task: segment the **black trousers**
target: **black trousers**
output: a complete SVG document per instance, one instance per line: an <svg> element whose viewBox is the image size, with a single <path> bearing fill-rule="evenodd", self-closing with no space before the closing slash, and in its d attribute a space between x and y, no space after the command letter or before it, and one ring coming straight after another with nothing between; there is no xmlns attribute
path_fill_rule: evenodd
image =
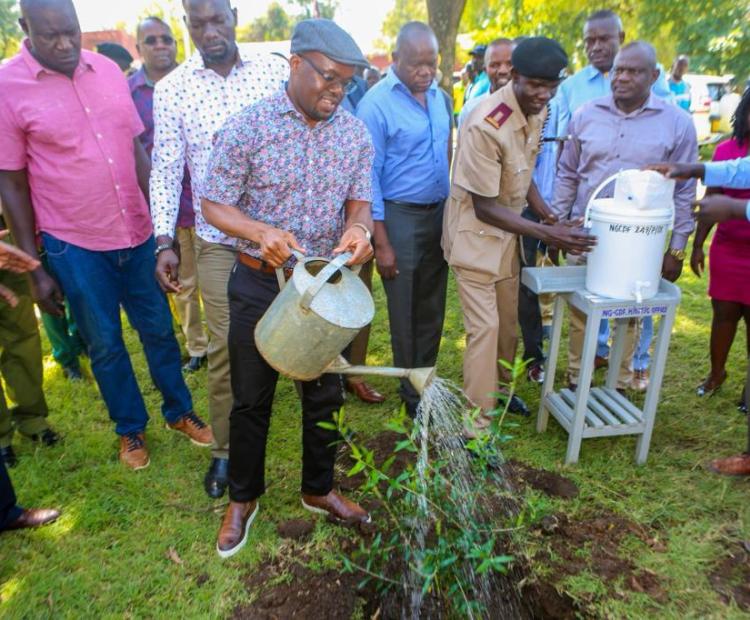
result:
<svg viewBox="0 0 750 620"><path fill-rule="evenodd" d="M4 462L0 457L0 532L21 516L22 510L17 504L15 493Z"/></svg>
<svg viewBox="0 0 750 620"><path fill-rule="evenodd" d="M385 227L396 256L398 275L392 280L383 280L387 301L394 365L403 368L433 367L436 362L442 335L445 311L448 270L441 247L443 204L430 208L424 208L385 201ZM407 379L401 379L400 396L413 413L420 396Z"/></svg>
<svg viewBox="0 0 750 620"><path fill-rule="evenodd" d="M279 373L268 365L256 348L254 334L255 326L280 291L275 275L258 272L238 262L233 268L228 285L230 309L230 325L228 337L233 405L230 416L229 493L231 501L246 502L254 500L265 492L265 452L274 395ZM326 374L316 380L301 383L303 428L302 494L325 495L332 490L336 449L335 443L340 437L337 432L320 428L318 422L331 421L333 413L345 402L342 376Z"/></svg>
<svg viewBox="0 0 750 620"><path fill-rule="evenodd" d="M542 319L538 296L519 281L518 314L524 347L524 360L532 359L532 363L540 363L544 361ZM535 237L521 236L521 260L522 266L535 267L537 251L540 243ZM538 217L527 207L522 213L523 217L532 221L538 221Z"/></svg>

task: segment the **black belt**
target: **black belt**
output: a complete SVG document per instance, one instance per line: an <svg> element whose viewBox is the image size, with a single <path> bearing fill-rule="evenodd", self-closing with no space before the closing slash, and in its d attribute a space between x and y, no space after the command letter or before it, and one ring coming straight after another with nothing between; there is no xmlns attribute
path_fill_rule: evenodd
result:
<svg viewBox="0 0 750 620"><path fill-rule="evenodd" d="M442 205L444 201L440 201L428 204L422 204L405 202L385 199L384 202L400 207L412 208L416 209L429 210L436 208Z"/></svg>

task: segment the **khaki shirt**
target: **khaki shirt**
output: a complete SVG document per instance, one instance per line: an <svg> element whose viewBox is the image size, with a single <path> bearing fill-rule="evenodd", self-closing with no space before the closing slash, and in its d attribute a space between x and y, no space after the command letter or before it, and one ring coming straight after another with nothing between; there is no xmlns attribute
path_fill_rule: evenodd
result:
<svg viewBox="0 0 750 620"><path fill-rule="evenodd" d="M475 214L471 193L497 199L499 207L510 208L520 213L526 205L526 199L539 149L542 128L547 112L525 118L513 92L511 82L488 97L472 111L459 133L452 184L444 215L442 243L446 261L463 275L481 281L496 281L518 275L517 235L480 221Z"/></svg>

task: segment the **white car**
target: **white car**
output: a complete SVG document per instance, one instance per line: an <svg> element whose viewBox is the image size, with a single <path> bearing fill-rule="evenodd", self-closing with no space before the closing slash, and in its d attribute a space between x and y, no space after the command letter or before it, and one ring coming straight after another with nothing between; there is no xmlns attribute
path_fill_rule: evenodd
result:
<svg viewBox="0 0 750 620"><path fill-rule="evenodd" d="M686 74L683 79L689 84L691 92L691 112L697 133L699 142L710 141L722 132L727 132L731 130L731 117L735 108L730 109L731 105L730 97L727 105L722 106L720 103L722 99L729 91L728 87L734 76L730 75L718 76L694 74Z"/></svg>

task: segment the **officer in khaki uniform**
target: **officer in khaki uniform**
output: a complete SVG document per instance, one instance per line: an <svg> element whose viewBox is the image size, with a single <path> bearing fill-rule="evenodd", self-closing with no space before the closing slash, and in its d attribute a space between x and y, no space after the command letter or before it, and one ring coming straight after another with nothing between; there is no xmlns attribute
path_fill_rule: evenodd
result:
<svg viewBox="0 0 750 620"><path fill-rule="evenodd" d="M577 252L591 246L591 237L565 225L558 224L531 181L548 102L554 95L568 58L557 42L542 37L523 40L512 53L513 80L488 97L472 111L460 130L451 190L444 216L443 248L446 260L454 273L463 310L466 333L466 350L464 360L464 390L471 401L485 414L495 408L499 374L498 360L514 361L516 349L518 317L519 259L518 234L534 236L553 246ZM545 224L523 219L520 213L528 203ZM489 423L485 415L475 422L479 429ZM503 371L503 380L509 380L508 373Z"/></svg>

